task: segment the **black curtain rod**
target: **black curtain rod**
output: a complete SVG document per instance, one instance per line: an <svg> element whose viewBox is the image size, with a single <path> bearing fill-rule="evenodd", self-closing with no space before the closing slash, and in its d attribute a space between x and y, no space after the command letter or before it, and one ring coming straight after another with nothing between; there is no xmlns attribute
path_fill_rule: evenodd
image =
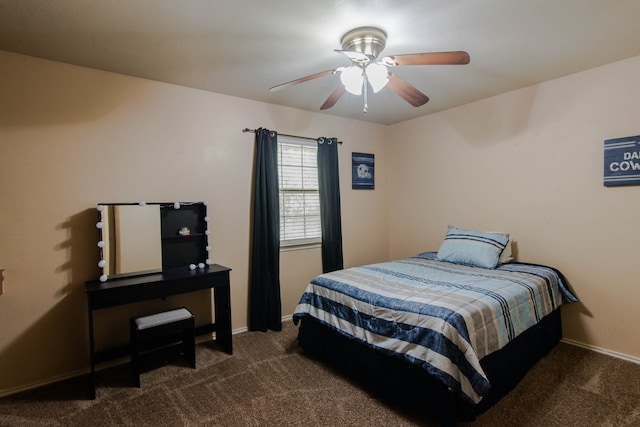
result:
<svg viewBox="0 0 640 427"><path fill-rule="evenodd" d="M281 135L285 137L289 137L302 139L312 141L317 141L317 138L313 138L302 136L286 134L282 133L278 133L278 135ZM245 132L250 132L255 133L255 129L244 128L242 131ZM338 144L342 144L342 141L337 141Z"/></svg>

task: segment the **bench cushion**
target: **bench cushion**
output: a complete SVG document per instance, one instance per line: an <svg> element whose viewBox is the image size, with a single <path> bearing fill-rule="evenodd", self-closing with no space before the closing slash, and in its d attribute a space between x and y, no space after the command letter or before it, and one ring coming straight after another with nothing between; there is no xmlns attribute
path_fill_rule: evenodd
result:
<svg viewBox="0 0 640 427"><path fill-rule="evenodd" d="M159 313L134 319L134 321L138 330L142 330L175 322L188 319L193 316L191 312L185 308L181 308L173 310Z"/></svg>

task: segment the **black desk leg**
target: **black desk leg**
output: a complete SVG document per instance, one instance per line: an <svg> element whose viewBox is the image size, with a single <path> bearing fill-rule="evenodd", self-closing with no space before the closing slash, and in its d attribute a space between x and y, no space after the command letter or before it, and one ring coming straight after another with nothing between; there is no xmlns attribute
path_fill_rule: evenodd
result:
<svg viewBox="0 0 640 427"><path fill-rule="evenodd" d="M215 286L214 291L215 317L216 333L216 342L219 343L228 354L233 354L232 339L231 316L230 287L228 283L226 286Z"/></svg>
<svg viewBox="0 0 640 427"><path fill-rule="evenodd" d="M89 390L89 399L94 400L96 397L95 369L95 353L94 336L93 313L92 307L89 301L88 310L89 341L90 363L90 367Z"/></svg>

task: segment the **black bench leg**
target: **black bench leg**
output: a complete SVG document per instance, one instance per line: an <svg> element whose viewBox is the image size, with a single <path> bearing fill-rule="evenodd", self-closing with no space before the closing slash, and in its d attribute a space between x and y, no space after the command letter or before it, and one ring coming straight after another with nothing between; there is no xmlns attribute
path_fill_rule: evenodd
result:
<svg viewBox="0 0 640 427"><path fill-rule="evenodd" d="M195 339L194 326L188 328L183 331L183 348L184 354L190 366L194 369L196 368L195 347Z"/></svg>
<svg viewBox="0 0 640 427"><path fill-rule="evenodd" d="M133 382L136 387L140 388L140 356L139 352L140 348L139 343L139 338L136 326L132 320L131 325L131 353L131 371Z"/></svg>

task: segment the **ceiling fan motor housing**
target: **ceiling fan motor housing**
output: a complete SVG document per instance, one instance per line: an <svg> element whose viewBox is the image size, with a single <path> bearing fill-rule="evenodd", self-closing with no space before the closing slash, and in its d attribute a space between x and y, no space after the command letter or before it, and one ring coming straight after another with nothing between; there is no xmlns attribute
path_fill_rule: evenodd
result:
<svg viewBox="0 0 640 427"><path fill-rule="evenodd" d="M360 27L346 33L341 40L342 49L345 50L356 51L366 55L371 59L368 62L374 61L384 49L386 44L386 33L381 29L373 27Z"/></svg>

